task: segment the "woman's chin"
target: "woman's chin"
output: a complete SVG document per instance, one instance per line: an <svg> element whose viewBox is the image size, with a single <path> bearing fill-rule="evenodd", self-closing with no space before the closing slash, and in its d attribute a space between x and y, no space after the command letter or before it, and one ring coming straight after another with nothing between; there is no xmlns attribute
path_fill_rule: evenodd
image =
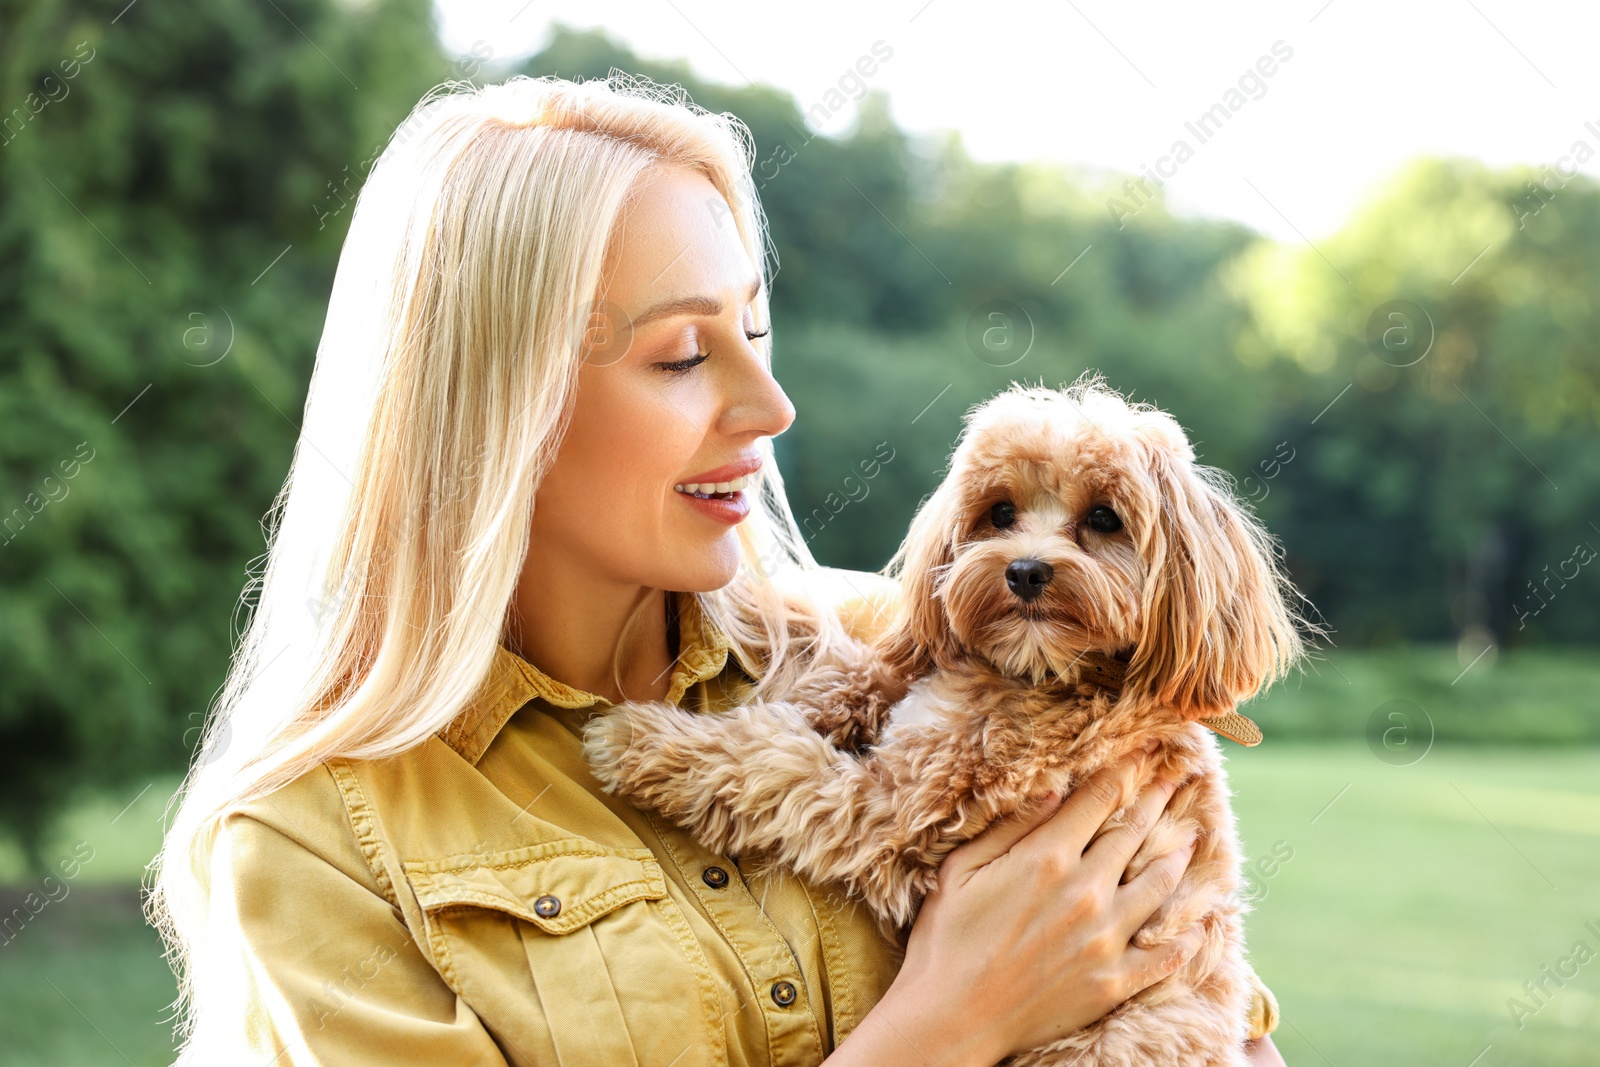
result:
<svg viewBox="0 0 1600 1067"><path fill-rule="evenodd" d="M740 551L737 536L731 528L725 535L709 542L703 542L674 554L672 560L673 580L662 583L662 587L691 592L709 592L722 588L732 581L738 570L740 559Z"/></svg>

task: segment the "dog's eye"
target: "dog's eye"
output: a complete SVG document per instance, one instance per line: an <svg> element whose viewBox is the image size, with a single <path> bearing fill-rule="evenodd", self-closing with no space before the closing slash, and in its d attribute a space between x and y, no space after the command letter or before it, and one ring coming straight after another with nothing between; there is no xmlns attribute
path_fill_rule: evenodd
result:
<svg viewBox="0 0 1600 1067"><path fill-rule="evenodd" d="M1100 532L1107 533L1115 532L1123 527L1123 523L1112 509L1103 505L1099 505L1090 510L1087 517L1087 522L1090 528Z"/></svg>
<svg viewBox="0 0 1600 1067"><path fill-rule="evenodd" d="M992 506L989 513L990 522L996 527L1004 529L1013 525L1016 517L1016 508L1010 501L1002 501Z"/></svg>

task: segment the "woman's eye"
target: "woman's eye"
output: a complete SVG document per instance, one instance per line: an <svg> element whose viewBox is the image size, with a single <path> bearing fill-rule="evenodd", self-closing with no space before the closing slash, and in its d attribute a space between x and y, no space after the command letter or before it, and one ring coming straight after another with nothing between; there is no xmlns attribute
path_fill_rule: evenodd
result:
<svg viewBox="0 0 1600 1067"><path fill-rule="evenodd" d="M1002 501L992 506L989 512L990 521L995 527L1003 529L1008 528L1014 524L1016 516L1015 505L1008 501Z"/></svg>
<svg viewBox="0 0 1600 1067"><path fill-rule="evenodd" d="M746 331L746 338L752 341L769 335L771 331L770 325L769 327L758 332L754 332Z"/></svg>
<svg viewBox="0 0 1600 1067"><path fill-rule="evenodd" d="M1088 525L1093 529L1100 532L1109 533L1122 529L1123 523L1111 508L1102 505L1092 508L1089 512L1087 518Z"/></svg>
<svg viewBox="0 0 1600 1067"><path fill-rule="evenodd" d="M696 355L682 360L654 364L657 368L673 373L679 373L689 370L703 362L708 358L710 353L697 353Z"/></svg>

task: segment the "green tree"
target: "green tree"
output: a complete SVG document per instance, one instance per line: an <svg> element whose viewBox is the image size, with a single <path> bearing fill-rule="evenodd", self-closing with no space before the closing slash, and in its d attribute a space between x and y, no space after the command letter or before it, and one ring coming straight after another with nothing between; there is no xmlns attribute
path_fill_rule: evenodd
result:
<svg viewBox="0 0 1600 1067"><path fill-rule="evenodd" d="M1233 266L1230 285L1253 309L1239 350L1251 365L1290 367L1293 393L1278 412L1273 436L1290 440L1297 452L1263 509L1290 545L1296 576L1340 632L1340 644L1460 637L1466 645L1600 640L1600 619L1592 610L1595 575L1576 562L1581 544L1600 549L1600 348L1600 309L1593 297L1600 271L1600 191L1585 177L1531 194L1529 169L1494 172L1475 162L1422 160L1397 177L1372 204L1318 251L1260 244Z"/></svg>
<svg viewBox="0 0 1600 1067"><path fill-rule="evenodd" d="M394 0L357 7L312 0L171 5L42 1L22 4L0 42L0 103L7 108L0 158L0 495L0 820L36 863L47 815L80 785L132 795L153 775L182 766L229 659L231 618L251 560L263 550L261 519L280 484L290 457L347 213L334 194L428 87L453 70L436 45L426 0Z"/></svg>

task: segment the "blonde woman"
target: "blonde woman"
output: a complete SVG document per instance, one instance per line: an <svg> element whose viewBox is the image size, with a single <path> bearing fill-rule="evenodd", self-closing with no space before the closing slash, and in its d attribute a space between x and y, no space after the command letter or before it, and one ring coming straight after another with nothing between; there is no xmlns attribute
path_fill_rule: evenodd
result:
<svg viewBox="0 0 1600 1067"><path fill-rule="evenodd" d="M1133 950L1127 938L1159 905L1187 858L1176 853L1124 886L1121 869L1141 842L1122 829L1083 849L1111 811L1108 788L1085 789L1028 819L1001 823L950 856L904 950L881 940L865 910L791 877L745 878L737 857L710 854L677 828L600 791L580 757L584 717L622 698L667 699L701 715L751 696L781 695L806 657L893 610L894 580L817 568L793 522L770 447L795 414L770 372L766 232L750 179L748 133L730 116L711 116L668 90L615 76L604 83L518 78L496 86L441 86L400 127L363 187L341 257L294 462L278 506L252 615L158 862L152 909L180 978L181 1065L494 1065L586 1067L987 1064L1092 1021L1178 964L1184 953ZM1126 766L1097 786L1133 785L1143 769ZM1152 782L1140 802L1153 817L1168 793Z"/></svg>

